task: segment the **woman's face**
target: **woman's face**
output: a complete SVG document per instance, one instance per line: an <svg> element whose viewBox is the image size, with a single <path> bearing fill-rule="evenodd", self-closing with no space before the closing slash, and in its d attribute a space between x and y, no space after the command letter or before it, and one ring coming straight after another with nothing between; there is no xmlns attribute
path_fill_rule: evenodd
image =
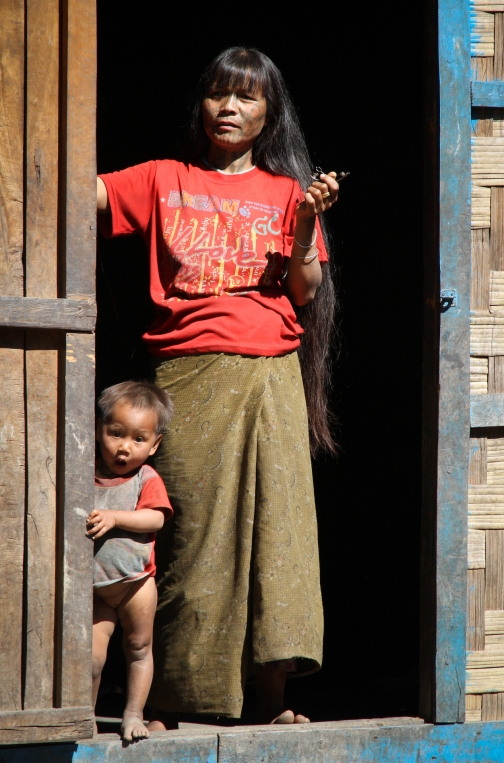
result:
<svg viewBox="0 0 504 763"><path fill-rule="evenodd" d="M211 88L203 99L202 106L203 125L206 134L215 147L233 152L249 150L267 122L267 105L266 100L260 93L240 88L223 87L221 88Z"/></svg>

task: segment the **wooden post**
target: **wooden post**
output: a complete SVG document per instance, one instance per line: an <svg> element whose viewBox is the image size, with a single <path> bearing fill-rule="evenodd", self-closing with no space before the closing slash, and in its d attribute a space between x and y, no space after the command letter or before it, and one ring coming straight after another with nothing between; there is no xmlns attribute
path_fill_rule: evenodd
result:
<svg viewBox="0 0 504 763"><path fill-rule="evenodd" d="M422 577L421 713L427 720L443 723L462 722L464 718L467 577L466 566L468 445L470 428L469 411L469 302L470 280L470 97L469 4L451 0L428 3L428 31L430 39L430 59L427 64L426 87L425 272L424 380ZM440 289L456 290L456 305L440 302Z"/></svg>

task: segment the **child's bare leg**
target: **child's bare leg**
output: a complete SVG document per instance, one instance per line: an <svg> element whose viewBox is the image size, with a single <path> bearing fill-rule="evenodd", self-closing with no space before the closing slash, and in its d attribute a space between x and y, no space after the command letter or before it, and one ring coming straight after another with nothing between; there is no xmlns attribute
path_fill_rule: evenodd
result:
<svg viewBox="0 0 504 763"><path fill-rule="evenodd" d="M150 577L131 585L131 589L118 606L117 610L124 632L123 642L127 663L127 702L124 712L121 728L121 735L125 741L149 737L149 732L143 722L143 711L151 685L153 673L152 640L153 625L157 599L157 591L154 578Z"/></svg>
<svg viewBox="0 0 504 763"><path fill-rule="evenodd" d="M293 711L285 708L284 701L285 684L287 675L286 671L278 667L276 663L266 663L256 671L255 675L258 715L257 714L258 723L263 724L273 723L278 724L305 723L309 722L308 718L302 715L295 715Z"/></svg>
<svg viewBox="0 0 504 763"><path fill-rule="evenodd" d="M92 694L93 708L95 707L103 668L106 660L109 641L114 631L117 620L117 615L115 609L103 600L100 596L95 593L93 600L93 624L92 647ZM96 722L94 728L94 733L97 733Z"/></svg>
<svg viewBox="0 0 504 763"><path fill-rule="evenodd" d="M178 729L179 713L166 712L161 710L153 709L152 711L150 720L147 728L151 731L162 731Z"/></svg>

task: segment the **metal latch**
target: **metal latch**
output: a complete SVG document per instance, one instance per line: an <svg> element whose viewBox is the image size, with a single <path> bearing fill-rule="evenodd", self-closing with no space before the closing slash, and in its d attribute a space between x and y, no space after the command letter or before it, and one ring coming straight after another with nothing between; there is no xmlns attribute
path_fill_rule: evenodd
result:
<svg viewBox="0 0 504 763"><path fill-rule="evenodd" d="M451 307L457 307L457 291L453 289L442 289L440 295L441 312L444 312Z"/></svg>

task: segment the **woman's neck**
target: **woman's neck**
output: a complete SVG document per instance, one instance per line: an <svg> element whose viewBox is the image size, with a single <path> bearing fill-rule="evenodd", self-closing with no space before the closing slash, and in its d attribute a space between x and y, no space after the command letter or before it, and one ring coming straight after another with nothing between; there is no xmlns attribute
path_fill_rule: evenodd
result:
<svg viewBox="0 0 504 763"><path fill-rule="evenodd" d="M252 149L242 152L235 152L226 150L211 144L206 159L207 164L212 168L228 174L233 174L242 173L253 168L252 155Z"/></svg>

